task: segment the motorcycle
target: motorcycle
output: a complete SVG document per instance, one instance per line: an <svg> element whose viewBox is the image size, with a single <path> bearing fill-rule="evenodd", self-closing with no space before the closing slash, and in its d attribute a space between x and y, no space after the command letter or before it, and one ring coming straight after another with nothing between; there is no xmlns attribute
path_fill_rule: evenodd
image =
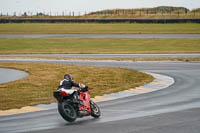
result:
<svg viewBox="0 0 200 133"><path fill-rule="evenodd" d="M99 118L101 115L100 109L97 105L97 104L93 102L90 98L90 93L88 89L82 88L77 88L69 89L59 88L58 90L53 93L53 94L57 101L58 105L58 111L62 118L69 122L73 122L78 118L80 118L84 116L91 116L95 118Z"/></svg>

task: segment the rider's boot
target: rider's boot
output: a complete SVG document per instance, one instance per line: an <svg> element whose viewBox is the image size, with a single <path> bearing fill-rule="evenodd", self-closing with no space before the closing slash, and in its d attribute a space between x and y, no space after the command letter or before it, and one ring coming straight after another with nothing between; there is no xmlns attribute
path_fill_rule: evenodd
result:
<svg viewBox="0 0 200 133"><path fill-rule="evenodd" d="M76 92L74 95L74 103L80 104L80 100L78 98L78 94Z"/></svg>

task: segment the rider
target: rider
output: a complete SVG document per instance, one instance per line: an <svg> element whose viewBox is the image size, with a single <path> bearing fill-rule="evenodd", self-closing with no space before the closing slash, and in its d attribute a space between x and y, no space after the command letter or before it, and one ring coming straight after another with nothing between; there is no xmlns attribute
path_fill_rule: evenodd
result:
<svg viewBox="0 0 200 133"><path fill-rule="evenodd" d="M61 82L60 80L60 86L59 84L58 89L61 88L67 89L71 89L72 87L76 87L80 88L84 91L87 91L88 90L88 86L86 86L82 84L78 83L80 84L74 82L73 79L72 75L68 74L66 74L65 73L64 78ZM79 103L78 96L80 94L76 93L75 94L75 102L78 103Z"/></svg>

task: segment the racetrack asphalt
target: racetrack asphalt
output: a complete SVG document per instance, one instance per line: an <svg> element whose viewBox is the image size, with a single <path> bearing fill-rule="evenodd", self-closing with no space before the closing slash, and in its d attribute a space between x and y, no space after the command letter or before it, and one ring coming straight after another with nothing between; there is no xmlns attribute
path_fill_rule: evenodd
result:
<svg viewBox="0 0 200 133"><path fill-rule="evenodd" d="M92 61L70 60L71 61L64 60L58 61L60 60L23 60L11 59L9 60L2 60L0 61L36 62L57 63L66 64L100 66L119 67L124 68L135 69L142 71L166 75L175 79L175 83L167 88L157 91L139 95L98 103L102 112L102 117L99 119L94 119L91 117L85 117L82 119L77 119L77 121L73 123L68 123L61 118L58 113L56 107L49 110L9 116L0 116L0 133L28 132L37 133L61 133L65 132L80 133L148 133L200 133L200 89L199 85L200 77L200 62L143 62L121 61Z"/></svg>
<svg viewBox="0 0 200 133"><path fill-rule="evenodd" d="M4 83L20 79L25 77L28 76L28 73L27 73L23 71L12 69L4 68L0 68L0 84L3 83Z"/></svg>

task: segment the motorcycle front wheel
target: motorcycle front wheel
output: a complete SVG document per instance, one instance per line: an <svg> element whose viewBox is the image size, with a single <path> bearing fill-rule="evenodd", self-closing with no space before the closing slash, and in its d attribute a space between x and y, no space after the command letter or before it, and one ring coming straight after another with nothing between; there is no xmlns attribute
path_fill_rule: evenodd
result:
<svg viewBox="0 0 200 133"><path fill-rule="evenodd" d="M58 110L60 114L63 118L64 119L69 122L74 122L76 120L77 116L76 112L73 106L68 103L64 102L60 102L62 103L58 103Z"/></svg>
<svg viewBox="0 0 200 133"><path fill-rule="evenodd" d="M91 99L90 103L91 109L91 116L95 118L99 118L101 115L100 108L96 105L98 104L94 103Z"/></svg>

